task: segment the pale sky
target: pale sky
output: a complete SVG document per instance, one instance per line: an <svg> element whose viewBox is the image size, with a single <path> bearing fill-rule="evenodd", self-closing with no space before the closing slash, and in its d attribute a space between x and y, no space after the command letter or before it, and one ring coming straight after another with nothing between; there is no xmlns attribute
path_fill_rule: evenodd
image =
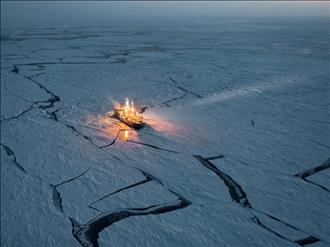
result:
<svg viewBox="0 0 330 247"><path fill-rule="evenodd" d="M158 2L142 1L137 2L111 1L40 1L1 1L1 28L31 27L44 27L64 25L89 25L108 24L113 21L125 19L158 18L168 19L173 18L211 17L262 16L287 16L318 17L329 18L329 2L320 2L316 1L302 2L284 2L280 1L252 2L243 1L229 2L196 2L162 1Z"/></svg>

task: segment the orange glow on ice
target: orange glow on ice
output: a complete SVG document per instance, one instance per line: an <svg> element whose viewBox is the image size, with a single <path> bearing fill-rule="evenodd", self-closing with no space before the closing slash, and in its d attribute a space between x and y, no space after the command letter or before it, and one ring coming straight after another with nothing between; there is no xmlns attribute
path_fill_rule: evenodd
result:
<svg viewBox="0 0 330 247"><path fill-rule="evenodd" d="M107 113L104 115L90 115L87 120L86 125L87 128L92 129L94 138L101 143L105 143L113 141L113 140L125 142L130 141L139 141L139 134L137 130L129 126L114 116L116 112L112 111ZM160 112L150 111L144 113L143 122L146 126L147 132L144 134L152 134L152 132L160 133L169 136L185 136L189 128L188 125L177 122L175 122L168 120L174 117L172 116L167 116ZM141 120L143 118L139 112L138 107L135 107L133 103L131 103L127 100L123 106L120 106L120 104L117 104L113 107L122 107L121 108L126 116L131 116L136 117Z"/></svg>
<svg viewBox="0 0 330 247"><path fill-rule="evenodd" d="M108 142L113 140L116 139L117 141L121 139L125 143L128 139L137 141L139 140L137 131L128 127L123 123L116 119L110 117L108 116L112 113L108 113L107 115L90 115L88 118L86 123L88 127L93 129L95 130L94 135L97 139L103 142Z"/></svg>

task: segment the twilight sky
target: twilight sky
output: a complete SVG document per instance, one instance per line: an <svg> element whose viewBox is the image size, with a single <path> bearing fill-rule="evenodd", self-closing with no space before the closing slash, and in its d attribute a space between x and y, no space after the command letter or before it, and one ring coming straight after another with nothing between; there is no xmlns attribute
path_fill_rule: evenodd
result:
<svg viewBox="0 0 330 247"><path fill-rule="evenodd" d="M119 1L115 2L107 1L46 1L1 1L1 28L7 28L46 27L64 25L89 25L108 24L117 20L149 18L161 18L165 19L182 17L185 18L197 17L246 16L295 16L318 17L329 18L329 2L323 2L313 1L305 2L270 2L238 2L183 2L175 1L145 2L141 1L137 2L129 2Z"/></svg>

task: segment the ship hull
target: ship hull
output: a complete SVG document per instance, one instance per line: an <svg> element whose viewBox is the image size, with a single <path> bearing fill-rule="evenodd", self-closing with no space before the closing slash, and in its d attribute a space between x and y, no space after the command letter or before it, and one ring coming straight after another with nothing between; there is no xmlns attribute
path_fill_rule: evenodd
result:
<svg viewBox="0 0 330 247"><path fill-rule="evenodd" d="M118 111L115 111L114 116L117 119L128 126L132 128L138 130L136 129L140 129L143 128L145 124L142 122L138 122L140 123L130 121L124 118L120 117L120 115Z"/></svg>

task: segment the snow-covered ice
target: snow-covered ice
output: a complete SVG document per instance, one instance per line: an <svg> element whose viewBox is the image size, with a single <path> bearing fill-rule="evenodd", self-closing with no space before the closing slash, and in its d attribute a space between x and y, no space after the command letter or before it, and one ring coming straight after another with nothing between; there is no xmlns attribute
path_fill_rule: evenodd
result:
<svg viewBox="0 0 330 247"><path fill-rule="evenodd" d="M210 19L187 22L155 21L151 23L127 23L105 26L1 30L1 247L42 246L236 246L330 246L330 154L329 21L320 19L257 19L241 20ZM112 111L114 102L123 101L126 96L138 103L147 126L140 130L132 130L115 120L104 116L107 112ZM128 141L122 141L123 129L128 129Z"/></svg>

